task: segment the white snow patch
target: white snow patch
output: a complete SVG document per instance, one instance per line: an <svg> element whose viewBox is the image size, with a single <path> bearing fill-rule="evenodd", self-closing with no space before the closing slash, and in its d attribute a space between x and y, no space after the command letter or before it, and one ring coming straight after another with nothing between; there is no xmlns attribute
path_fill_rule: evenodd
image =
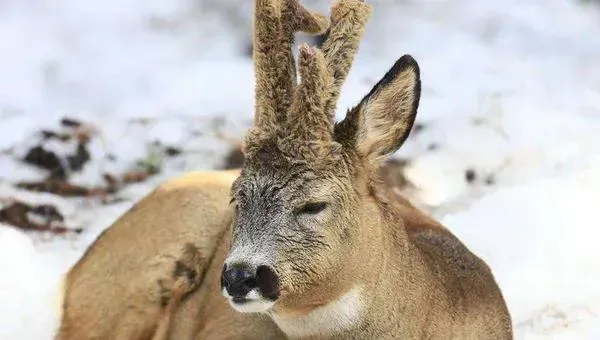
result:
<svg viewBox="0 0 600 340"><path fill-rule="evenodd" d="M29 237L13 228L0 223L0 274L0 305L0 339L47 339L54 331L59 319L58 312L60 285L61 277L54 264L41 256L36 250L33 243Z"/></svg>
<svg viewBox="0 0 600 340"><path fill-rule="evenodd" d="M462 241L489 264L496 276L506 298L519 334L544 335L554 330L576 334L578 339L590 339L590 325L600 322L600 261L600 248L597 243L600 231L595 225L597 203L600 199L600 179L597 175L600 170L600 153L589 166L564 176L559 176L533 181L525 186L512 186L503 188L482 198L467 210L446 216L443 221Z"/></svg>

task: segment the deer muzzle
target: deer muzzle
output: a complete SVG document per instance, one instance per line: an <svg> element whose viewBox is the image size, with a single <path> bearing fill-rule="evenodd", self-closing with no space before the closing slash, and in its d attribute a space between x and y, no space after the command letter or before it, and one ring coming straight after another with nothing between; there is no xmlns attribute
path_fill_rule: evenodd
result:
<svg viewBox="0 0 600 340"><path fill-rule="evenodd" d="M271 308L275 303L279 296L279 280L277 275L273 269L267 265L255 265L245 262L235 262L224 265L221 277L221 286L223 295L228 299L231 306L236 310L243 313L264 312Z"/></svg>

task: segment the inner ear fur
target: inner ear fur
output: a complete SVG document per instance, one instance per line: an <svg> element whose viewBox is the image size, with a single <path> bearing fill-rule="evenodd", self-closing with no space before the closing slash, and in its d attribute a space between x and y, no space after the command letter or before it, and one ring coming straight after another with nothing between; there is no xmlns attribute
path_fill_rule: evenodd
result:
<svg viewBox="0 0 600 340"><path fill-rule="evenodd" d="M346 118L335 126L335 139L347 148L352 148L361 155L377 165L390 154L398 150L407 138L411 130L415 120L420 99L421 86L419 66L411 55L404 55L396 61L394 65L361 101L358 105L348 112Z"/></svg>

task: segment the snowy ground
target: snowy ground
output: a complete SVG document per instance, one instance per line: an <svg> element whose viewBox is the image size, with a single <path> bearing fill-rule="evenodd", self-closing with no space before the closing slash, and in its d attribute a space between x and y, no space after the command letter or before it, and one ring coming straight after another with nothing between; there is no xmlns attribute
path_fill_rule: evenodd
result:
<svg viewBox="0 0 600 340"><path fill-rule="evenodd" d="M600 62L600 8L572 0L466 0L374 1L375 13L341 101L340 111L358 101L401 54L411 53L421 65L424 88L419 120L423 128L411 138L398 156L412 159L406 174L416 188L410 193L417 203L439 218L492 266L514 317L517 339L600 339L600 248L596 244L600 226L594 213L600 196ZM73 264L98 233L162 180L187 170L218 167L230 145L221 136L239 138L252 117L252 70L250 60L242 54L248 44L250 5L234 6L238 1L66 0L60 2L7 0L0 3L0 209L10 197L33 203L53 203L64 213L66 225L84 228L82 235L24 234L6 225L0 225L0 339L50 339L56 320L55 282ZM70 116L94 125L101 135L91 142L92 160L81 173L72 174L76 184L100 185L103 172L119 173L128 170L136 160L147 156L148 145L156 140L183 149L183 154L166 160L162 173L143 183L129 186L118 194L119 203L104 204L94 199L69 199L15 189L14 182L41 178L41 173L17 160L40 137L35 134L42 128L56 128L61 117ZM306 0L325 11L329 1ZM475 171L472 184L465 180L466 169ZM73 147L50 142L53 150Z"/></svg>

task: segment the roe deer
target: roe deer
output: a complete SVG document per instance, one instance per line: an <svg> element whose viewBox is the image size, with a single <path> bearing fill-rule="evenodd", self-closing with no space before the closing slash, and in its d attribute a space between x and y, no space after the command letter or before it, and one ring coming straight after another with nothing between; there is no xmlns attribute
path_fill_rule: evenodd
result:
<svg viewBox="0 0 600 340"><path fill-rule="evenodd" d="M242 170L191 173L167 182L139 202L98 237L66 277L59 339L513 339L511 321L502 295L488 266L441 225L383 186L378 171L385 157L398 149L406 139L415 119L420 97L420 69L412 57L403 55L342 122L334 123L336 104L372 9L362 0L339 0L333 5L330 20L306 10L295 0L255 0L254 57L256 78L255 121L245 140ZM317 33L330 29L322 48L300 47L298 65L301 81L297 85L296 66L292 51L295 32Z"/></svg>

